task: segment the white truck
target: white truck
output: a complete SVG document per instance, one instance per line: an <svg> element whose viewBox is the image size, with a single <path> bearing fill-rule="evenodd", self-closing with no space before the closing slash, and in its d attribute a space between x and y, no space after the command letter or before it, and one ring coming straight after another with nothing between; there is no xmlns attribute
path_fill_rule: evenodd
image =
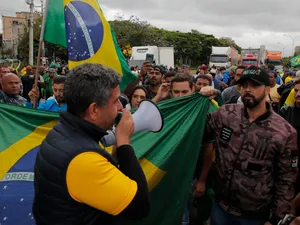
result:
<svg viewBox="0 0 300 225"><path fill-rule="evenodd" d="M147 46L134 46L136 47L132 47L132 54L129 62L129 66L137 66L140 68L142 67L143 63L147 58L147 54L152 56L153 60L153 63L166 66L169 70L170 67L174 68L174 48L172 47L167 47Z"/></svg>
<svg viewBox="0 0 300 225"><path fill-rule="evenodd" d="M218 47L212 46L212 52L210 57L209 66L210 67L214 66L218 68L223 67L228 67L239 64L238 63L238 52L235 48L231 47Z"/></svg>

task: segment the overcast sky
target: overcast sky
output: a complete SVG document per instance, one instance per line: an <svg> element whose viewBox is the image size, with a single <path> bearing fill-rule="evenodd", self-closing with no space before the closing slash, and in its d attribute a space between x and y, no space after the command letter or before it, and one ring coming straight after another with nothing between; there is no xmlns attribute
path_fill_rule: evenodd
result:
<svg viewBox="0 0 300 225"><path fill-rule="evenodd" d="M258 47L263 44L270 50L282 50L284 47L284 55L289 55L292 51L292 39L283 35L285 34L294 37L298 36L295 40L295 46L300 44L300 0L290 0L286 1L280 0L203 0L167 0L98 0L101 6L107 19L109 20L113 19L115 14L119 13L128 18L131 14L137 16L142 20L146 20L153 25L162 28L170 30L177 30L185 32L195 29L203 33L212 34L218 37L224 36L233 38L238 45L244 48L254 47ZM25 11L30 9L24 0L0 0L0 13L3 15L12 15L17 11ZM40 5L40 0L35 0L36 5ZM2 20L0 27L2 31Z"/></svg>

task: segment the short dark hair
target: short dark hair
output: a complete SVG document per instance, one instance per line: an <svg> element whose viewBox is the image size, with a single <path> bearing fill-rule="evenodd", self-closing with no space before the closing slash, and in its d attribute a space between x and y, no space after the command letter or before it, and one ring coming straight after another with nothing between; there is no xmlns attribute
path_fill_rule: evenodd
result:
<svg viewBox="0 0 300 225"><path fill-rule="evenodd" d="M274 70L275 69L275 65L271 64L269 64L268 67L269 70Z"/></svg>
<svg viewBox="0 0 300 225"><path fill-rule="evenodd" d="M219 71L222 71L227 69L225 67L221 67L220 69L219 67Z"/></svg>
<svg viewBox="0 0 300 225"><path fill-rule="evenodd" d="M296 78L294 81L294 85L300 84L300 78Z"/></svg>
<svg viewBox="0 0 300 225"><path fill-rule="evenodd" d="M273 70L271 70L267 73L271 74L269 73L273 73L275 78L277 78L277 72Z"/></svg>
<svg viewBox="0 0 300 225"><path fill-rule="evenodd" d="M169 77L173 77L177 74L176 73L175 71L169 71L164 75L164 79L168 78Z"/></svg>
<svg viewBox="0 0 300 225"><path fill-rule="evenodd" d="M198 75L196 78L195 82L199 81L197 80L201 78L201 79L205 79L209 81L209 85L211 86L212 84L212 80L210 76L208 75Z"/></svg>
<svg viewBox="0 0 300 225"><path fill-rule="evenodd" d="M64 90L64 96L67 106L67 111L72 114L76 116L82 117L89 106L93 103L95 103L101 107L103 107L107 105L112 93L112 89L117 87L120 83L120 78L118 73L112 69L111 69L100 64L95 64L87 63L79 66L75 68L70 71L66 80Z"/></svg>
<svg viewBox="0 0 300 225"><path fill-rule="evenodd" d="M171 90L173 87L173 85L176 81L176 83L183 82L188 82L191 89L193 88L194 83L192 78L188 75L181 73L177 73L179 74L176 74L173 78L171 82Z"/></svg>
<svg viewBox="0 0 300 225"><path fill-rule="evenodd" d="M53 82L53 84L64 84L66 81L66 76L61 75L59 76L54 77Z"/></svg>
<svg viewBox="0 0 300 225"><path fill-rule="evenodd" d="M243 69L244 70L248 67L244 66L240 65L241 66L238 66L236 70L239 69Z"/></svg>

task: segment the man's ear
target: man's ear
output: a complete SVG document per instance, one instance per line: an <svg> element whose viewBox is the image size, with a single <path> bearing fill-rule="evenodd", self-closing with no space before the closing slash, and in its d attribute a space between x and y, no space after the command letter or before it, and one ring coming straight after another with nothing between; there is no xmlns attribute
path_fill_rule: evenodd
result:
<svg viewBox="0 0 300 225"><path fill-rule="evenodd" d="M95 121L96 121L98 116L99 116L99 111L100 109L96 103L92 103L87 109L86 112L86 116L88 116L90 120Z"/></svg>

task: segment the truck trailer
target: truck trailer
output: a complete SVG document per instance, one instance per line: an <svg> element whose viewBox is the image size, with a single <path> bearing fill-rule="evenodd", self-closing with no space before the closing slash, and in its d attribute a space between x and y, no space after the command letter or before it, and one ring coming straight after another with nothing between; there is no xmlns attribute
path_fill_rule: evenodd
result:
<svg viewBox="0 0 300 225"><path fill-rule="evenodd" d="M212 46L212 52L210 58L209 66L212 67L214 66L218 68L223 67L228 67L239 64L238 63L238 52L235 48L231 47L218 47Z"/></svg>
<svg viewBox="0 0 300 225"><path fill-rule="evenodd" d="M136 47L132 47L132 54L129 62L129 66L137 66L141 69L142 66L144 62L147 58L147 56L151 56L152 61L151 63L158 65L163 65L168 67L166 68L170 68L170 67L174 68L174 48L172 47L168 47L148 46L134 46Z"/></svg>

